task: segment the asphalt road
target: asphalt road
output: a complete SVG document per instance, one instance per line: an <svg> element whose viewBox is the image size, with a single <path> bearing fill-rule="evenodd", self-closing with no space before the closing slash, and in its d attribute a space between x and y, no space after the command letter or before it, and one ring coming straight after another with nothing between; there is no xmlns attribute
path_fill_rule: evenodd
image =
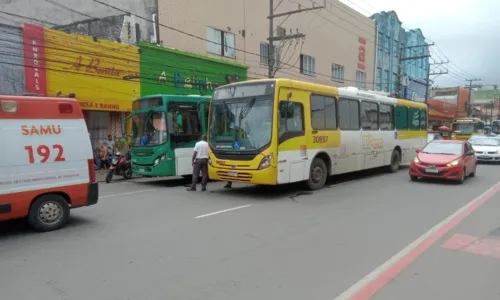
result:
<svg viewBox="0 0 500 300"><path fill-rule="evenodd" d="M182 180L167 180L155 181L139 179L127 182L118 181L100 186L101 197L97 206L74 210L68 227L59 231L42 234L31 232L21 221L0 224L0 299L60 300L157 300L174 299L219 300L274 299L341 299L340 295L384 263L429 230L498 182L500 166L486 166L478 167L478 174L461 185L439 182L410 182L406 168L393 175L379 171L332 178L330 187L312 193L302 192L298 184L279 188L233 186L232 190L222 189L223 183L210 183L208 192L186 192ZM478 237L493 239L498 235L500 196L492 195L489 200L440 238L393 278L380 286L373 299L498 299L499 260L492 255L477 254L453 248L453 241L463 246L465 242L456 240Z"/></svg>

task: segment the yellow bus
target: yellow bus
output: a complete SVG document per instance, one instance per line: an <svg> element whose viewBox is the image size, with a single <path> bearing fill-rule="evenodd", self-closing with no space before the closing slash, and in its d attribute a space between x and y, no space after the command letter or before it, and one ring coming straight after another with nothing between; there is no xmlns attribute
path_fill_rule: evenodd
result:
<svg viewBox="0 0 500 300"><path fill-rule="evenodd" d="M208 140L210 148L209 175L211 179L255 184L272 185L306 181L310 189L319 189L324 186L328 176L386 166L390 172L396 172L402 163L410 163L414 157L416 149L425 145L427 138L427 106L422 103L397 99L353 88L339 88L286 79L266 79L234 83L217 88L214 92L210 110Z"/></svg>
<svg viewBox="0 0 500 300"><path fill-rule="evenodd" d="M480 134L484 133L484 129L485 125L481 119L477 118L455 118L452 124L452 139L463 140L468 140L472 135L476 134Z"/></svg>

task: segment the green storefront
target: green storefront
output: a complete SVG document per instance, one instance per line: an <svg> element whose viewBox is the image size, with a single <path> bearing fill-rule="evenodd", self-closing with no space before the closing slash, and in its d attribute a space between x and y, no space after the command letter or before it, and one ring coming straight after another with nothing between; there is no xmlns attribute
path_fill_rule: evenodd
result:
<svg viewBox="0 0 500 300"><path fill-rule="evenodd" d="M247 66L240 64L226 61L219 59L178 50L170 49L149 44L141 43L140 49L141 96L156 94L189 95L212 95L213 90L218 86L233 82L247 80Z"/></svg>

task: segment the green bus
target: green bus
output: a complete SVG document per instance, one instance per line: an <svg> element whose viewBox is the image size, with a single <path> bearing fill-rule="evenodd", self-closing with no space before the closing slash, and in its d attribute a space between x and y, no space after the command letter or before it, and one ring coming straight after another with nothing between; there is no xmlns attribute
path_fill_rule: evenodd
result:
<svg viewBox="0 0 500 300"><path fill-rule="evenodd" d="M138 99L133 102L131 115L124 120L124 129L130 144L131 162L133 173L144 177L177 176L190 177L192 173L192 156L195 143L199 141L202 134L206 134L208 121L211 96L185 95L150 95Z"/></svg>

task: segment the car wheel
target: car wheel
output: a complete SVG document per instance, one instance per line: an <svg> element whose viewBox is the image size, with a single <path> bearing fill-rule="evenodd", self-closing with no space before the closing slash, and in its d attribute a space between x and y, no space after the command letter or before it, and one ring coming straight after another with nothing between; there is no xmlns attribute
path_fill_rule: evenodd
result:
<svg viewBox="0 0 500 300"><path fill-rule="evenodd" d="M465 167L462 171L461 177L458 182L459 184L463 184L465 180L466 176L466 170Z"/></svg>
<svg viewBox="0 0 500 300"><path fill-rule="evenodd" d="M419 179L417 178L419 177L410 175L411 182L412 181L416 181Z"/></svg>
<svg viewBox="0 0 500 300"><path fill-rule="evenodd" d="M28 222L33 229L44 232L60 229L65 226L69 218L70 210L69 204L67 202L62 196L54 194L48 194L40 197L33 202L30 208L28 216Z"/></svg>

